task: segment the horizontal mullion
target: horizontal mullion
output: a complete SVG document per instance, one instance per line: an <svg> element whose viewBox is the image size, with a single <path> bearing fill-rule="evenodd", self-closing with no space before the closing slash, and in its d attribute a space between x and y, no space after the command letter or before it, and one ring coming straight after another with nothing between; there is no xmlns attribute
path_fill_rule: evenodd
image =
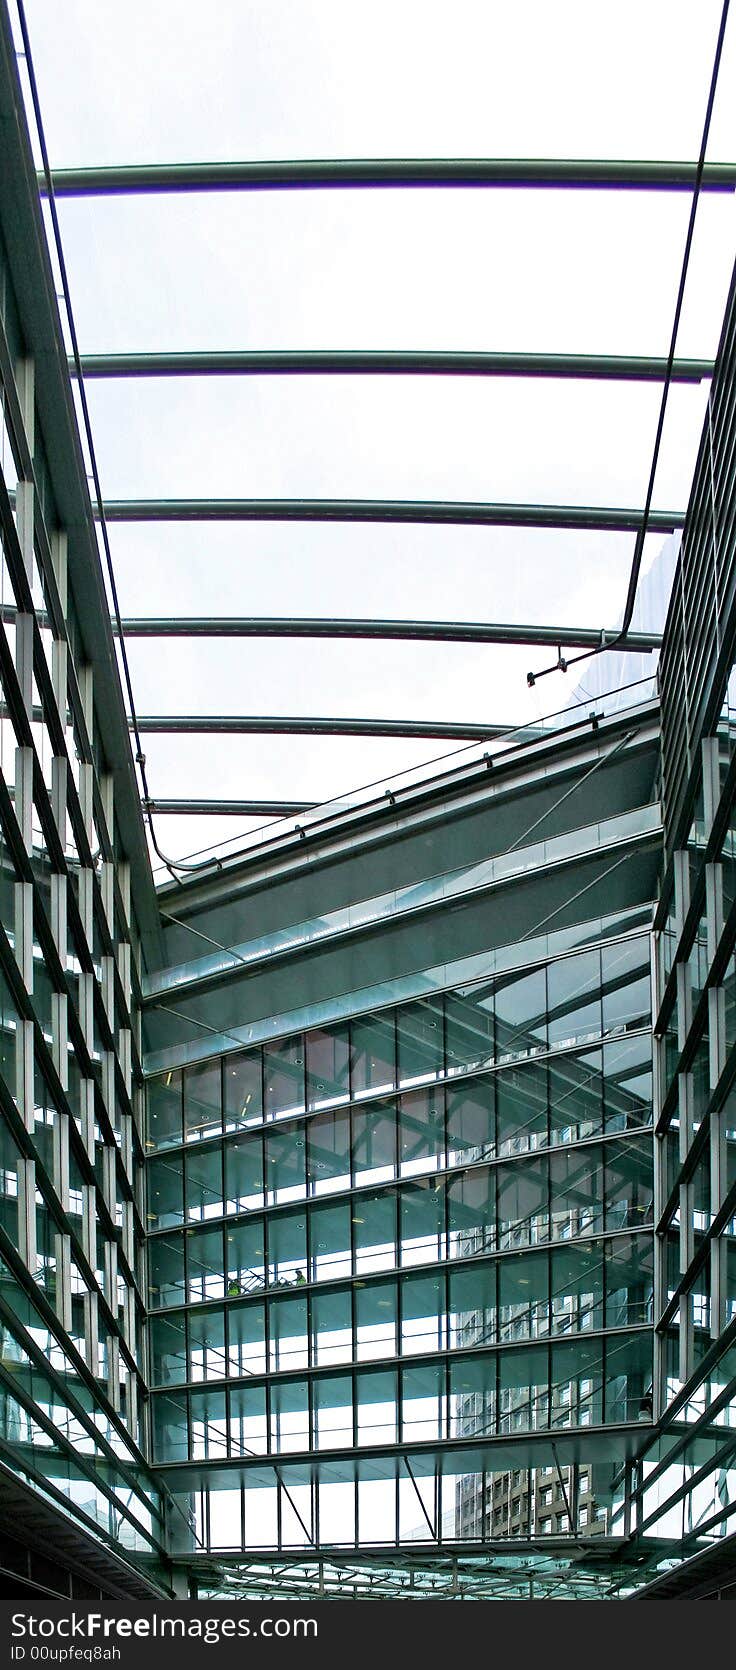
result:
<svg viewBox="0 0 736 1670"><path fill-rule="evenodd" d="M491 740L507 736L517 727L495 723L396 720L333 717L213 715L138 715L136 728L140 734L273 734L393 737L423 737L429 739L452 739L460 741ZM537 726L521 727L532 741L545 734Z"/></svg>
<svg viewBox="0 0 736 1670"><path fill-rule="evenodd" d="M632 632L621 640L614 629L577 628L499 623L337 618L235 617L196 617L177 616L129 618L122 621L124 638L306 638L320 638L476 643L523 645L591 647L603 650L608 642L616 641L617 647L644 653L661 648L662 637L660 633Z"/></svg>
<svg viewBox="0 0 736 1670"><path fill-rule="evenodd" d="M270 801L150 799L142 802L143 808L156 816L167 815L190 816L218 816L278 818L296 815L316 809L318 802Z"/></svg>
<svg viewBox="0 0 736 1670"><path fill-rule="evenodd" d="M486 1450L492 1452L530 1444L543 1450L545 1462L549 1460L549 1446L573 1441L579 1453L581 1443L600 1438L611 1444L617 1436L642 1441L644 1430L641 1421L601 1422L594 1425L562 1424L553 1421L543 1426L442 1438L422 1439L407 1438L359 1445L334 1445L329 1448L203 1457L178 1461L161 1461L150 1464L155 1479L164 1474L171 1490L177 1489L177 1475L198 1475L202 1469L228 1473L240 1470L282 1470L349 1461L358 1469L374 1460L411 1457L419 1461L433 1452L449 1461L458 1456L462 1459L464 1472L483 1470L483 1464L471 1468L466 1458L474 1453L481 1457ZM575 1539L576 1552L581 1548L578 1535ZM508 1472L508 1461L498 1471ZM478 1544L468 1546L476 1551Z"/></svg>
<svg viewBox="0 0 736 1670"><path fill-rule="evenodd" d="M162 353L158 352L96 354L80 357L83 379L121 379L217 376L300 375L463 376L664 382L668 376L668 360L655 356L436 351L260 350ZM675 359L668 377L673 383L697 383L712 376L714 368L712 359ZM77 376L76 361L69 359L70 376Z"/></svg>
<svg viewBox="0 0 736 1670"><path fill-rule="evenodd" d="M269 521L432 524L500 526L623 532L638 532L643 522L643 509L628 508L487 502L285 498L281 499L140 499L106 500L102 508L106 522ZM648 531L670 533L684 526L685 514L681 511L651 510L647 519Z"/></svg>
<svg viewBox="0 0 736 1670"><path fill-rule="evenodd" d="M450 187L476 187L693 191L697 183L698 163L691 161L580 159L411 158L407 159L323 159L181 163L89 167L53 171L52 188L55 196L90 196L174 192L335 188ZM701 191L732 191L736 185L736 165L726 163L705 162L700 187ZM41 195L47 195L46 175L40 173L37 178Z"/></svg>

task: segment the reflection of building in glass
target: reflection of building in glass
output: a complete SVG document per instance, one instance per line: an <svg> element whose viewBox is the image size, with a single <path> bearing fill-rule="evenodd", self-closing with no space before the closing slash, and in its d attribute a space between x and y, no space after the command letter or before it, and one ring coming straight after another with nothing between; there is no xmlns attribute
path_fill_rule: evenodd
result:
<svg viewBox="0 0 736 1670"><path fill-rule="evenodd" d="M566 714L558 729L514 738L290 824L155 890L34 172L4 8L0 73L7 155L0 191L2 442L0 664L0 1478L5 1565L27 1577L39 1539L58 1592L86 1584L111 1595L364 1593L599 1594L626 1592L728 1537L736 1508L733 1447L736 1305L734 735L726 694L736 647L733 535L733 293L712 389L711 437L699 460L660 661L660 693Z"/></svg>

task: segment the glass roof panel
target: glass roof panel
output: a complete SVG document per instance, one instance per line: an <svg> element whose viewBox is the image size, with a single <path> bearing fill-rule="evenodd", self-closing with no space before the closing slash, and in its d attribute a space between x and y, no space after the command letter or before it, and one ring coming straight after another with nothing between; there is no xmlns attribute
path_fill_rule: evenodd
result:
<svg viewBox="0 0 736 1670"><path fill-rule="evenodd" d="M55 9L27 0L29 27L52 168L269 158L494 157L689 159L698 157L721 5L626 0L605 14L572 0L552 9L540 0L510 8L460 0L451 13L429 0L418 30L413 8L346 7L337 0L292 0L276 8L221 0L214 14L181 0L107 8L82 0ZM59 214L81 354L334 350L667 356L691 200L686 192L465 188L278 190L59 198ZM87 393L105 499L376 499L638 509L645 502L662 382L351 374L87 379ZM611 629L621 617L635 539L634 531L286 520L109 521L122 616L294 616L517 623ZM527 685L526 674L555 660L549 648L450 643L256 637L128 640L138 714L279 716L529 723L623 680L620 657ZM153 797L320 801L449 752L438 739L146 735L149 786ZM707 193L700 200L676 355L709 360L715 354L736 241L735 193ZM653 510L684 512L707 400L708 379L671 386ZM726 37L708 153L711 162L736 158L736 35ZM159 833L164 850L179 856L254 826L242 818L167 816ZM664 527L645 539L644 575L664 545ZM660 630L667 589L657 583L657 615L643 624Z"/></svg>

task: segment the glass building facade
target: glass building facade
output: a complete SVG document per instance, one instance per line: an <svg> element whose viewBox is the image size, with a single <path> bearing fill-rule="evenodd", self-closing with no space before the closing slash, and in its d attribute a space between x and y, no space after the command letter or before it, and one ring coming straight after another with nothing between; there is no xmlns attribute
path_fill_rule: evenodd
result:
<svg viewBox="0 0 736 1670"><path fill-rule="evenodd" d="M382 789L154 889L103 574L21 98L4 18L2 96L17 114L0 203L0 1502L34 1499L83 1551L99 1545L118 1593L275 1594L294 1560L315 1592L350 1561L355 1594L428 1587L436 1570L473 1595L561 1592L574 1598L628 1593L735 1531L734 1419L736 1404L736 731L728 690L736 649L733 477L733 288L662 651L660 700L600 703L544 732L503 740L393 792Z"/></svg>

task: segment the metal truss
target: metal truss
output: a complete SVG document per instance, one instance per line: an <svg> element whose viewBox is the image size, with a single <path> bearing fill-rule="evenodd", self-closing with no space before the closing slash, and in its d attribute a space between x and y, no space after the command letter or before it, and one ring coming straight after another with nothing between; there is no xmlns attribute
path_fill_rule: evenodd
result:
<svg viewBox="0 0 736 1670"><path fill-rule="evenodd" d="M439 1553L430 1549L387 1548L370 1553L338 1550L274 1555L254 1555L248 1559L224 1557L187 1563L201 1598L235 1599L247 1595L253 1598L370 1599L418 1600L423 1599L469 1600L574 1598L590 1600L612 1598L618 1589L643 1583L647 1570L632 1559L630 1566L621 1558L623 1545L620 1539L599 1538L585 1546L560 1536L551 1548L521 1538L479 1551L460 1546Z"/></svg>

